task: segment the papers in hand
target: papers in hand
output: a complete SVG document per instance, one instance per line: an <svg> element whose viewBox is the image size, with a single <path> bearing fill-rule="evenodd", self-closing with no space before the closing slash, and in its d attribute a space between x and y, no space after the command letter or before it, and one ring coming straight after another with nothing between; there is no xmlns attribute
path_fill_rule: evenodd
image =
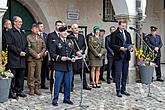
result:
<svg viewBox="0 0 165 110"><path fill-rule="evenodd" d="M75 62L76 60L80 60L86 57L87 56L84 55L80 56L76 56L73 58L69 58L68 60L72 61L70 62Z"/></svg>
<svg viewBox="0 0 165 110"><path fill-rule="evenodd" d="M133 48L133 44L125 44L127 45L123 46L129 50L132 48Z"/></svg>
<svg viewBox="0 0 165 110"><path fill-rule="evenodd" d="M81 55L83 56L75 56L75 59L78 60L85 58L85 55Z"/></svg>

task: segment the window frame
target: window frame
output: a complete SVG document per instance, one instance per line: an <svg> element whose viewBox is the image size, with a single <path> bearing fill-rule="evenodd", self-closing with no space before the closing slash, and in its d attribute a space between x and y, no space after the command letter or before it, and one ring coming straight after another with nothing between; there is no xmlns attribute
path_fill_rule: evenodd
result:
<svg viewBox="0 0 165 110"><path fill-rule="evenodd" d="M103 0L103 21L106 22L117 22L117 20L115 20L115 17L114 17L115 14L113 7L113 5L111 9L113 10L111 10L112 12L113 13L114 12L114 15L112 13L112 18L113 16L114 18L114 20L112 19L110 19L106 20L105 17L106 19L105 14L106 16L105 12L106 8L105 6L106 0ZM112 5L112 3L110 4ZM110 1L111 3L111 0Z"/></svg>

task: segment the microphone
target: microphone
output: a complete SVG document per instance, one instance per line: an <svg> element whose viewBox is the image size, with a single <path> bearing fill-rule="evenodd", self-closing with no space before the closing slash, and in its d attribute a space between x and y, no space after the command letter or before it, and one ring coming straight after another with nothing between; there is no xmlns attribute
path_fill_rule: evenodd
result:
<svg viewBox="0 0 165 110"><path fill-rule="evenodd" d="M129 27L130 30L139 31L138 29L131 27Z"/></svg>

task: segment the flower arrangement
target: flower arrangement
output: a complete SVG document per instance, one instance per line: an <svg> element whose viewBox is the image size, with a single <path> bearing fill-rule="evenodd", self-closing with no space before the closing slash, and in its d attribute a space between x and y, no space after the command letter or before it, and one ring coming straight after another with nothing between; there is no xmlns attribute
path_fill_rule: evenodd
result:
<svg viewBox="0 0 165 110"><path fill-rule="evenodd" d="M146 52L148 51L144 52L146 51L143 51L143 49L136 50L138 49L134 48L136 58L137 62L137 65L140 66L156 66L155 62L154 64L154 60L156 57L156 53L155 55L154 51Z"/></svg>
<svg viewBox="0 0 165 110"><path fill-rule="evenodd" d="M10 72L12 71L8 70L6 72L5 67L8 62L7 58L8 52L7 48L5 53L5 51L2 51L2 56L0 64L0 80L6 78L11 78L15 76Z"/></svg>

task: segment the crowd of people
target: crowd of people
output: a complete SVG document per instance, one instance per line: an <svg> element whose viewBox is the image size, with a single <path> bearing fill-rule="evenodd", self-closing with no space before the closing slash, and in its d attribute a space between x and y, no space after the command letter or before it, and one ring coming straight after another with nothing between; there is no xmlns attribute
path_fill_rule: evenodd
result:
<svg viewBox="0 0 165 110"><path fill-rule="evenodd" d="M105 59L109 60L108 61L107 68L107 84L110 84L112 79L116 84L116 91L117 97L122 97L122 95L130 96L126 89L126 84L128 75L129 61L131 56L130 54L133 50L132 42L130 33L126 29L127 23L124 19L118 22L118 27L112 26L110 28L110 34L105 37L105 30L98 26L94 26L90 34L86 36L79 33L79 28L78 24L72 24L71 28L72 32L68 34L67 27L63 22L59 20L55 22L55 27L54 31L48 34L44 32L44 25L41 21L33 24L31 29L32 33L28 37L22 29L22 19L18 16L14 16L13 21L13 26L9 19L4 20L3 41L2 49L4 50L8 49L8 64L6 65L6 69L10 69L14 76L12 79L10 91L9 98L17 99L19 97L24 97L28 96L24 92L24 77L27 70L27 83L29 90L29 95L41 95L40 89L49 89L45 84L45 80L46 78L50 80L50 90L53 98L52 103L54 106L58 106L58 102L59 92L63 92L64 96L63 103L71 104L72 106L73 103L70 98L70 94L74 89L74 74L80 74L80 78L83 82L83 89L87 90L91 90L93 88L101 88L101 81L105 81L103 75L105 68ZM156 34L157 27L151 26L151 33L147 37L147 43L158 55L155 60L155 62L158 66L156 68L157 77L157 81L164 81L161 77L160 64L160 49L162 46L161 37ZM87 72L90 72L90 83L92 86L92 88L88 85L86 75Z"/></svg>

